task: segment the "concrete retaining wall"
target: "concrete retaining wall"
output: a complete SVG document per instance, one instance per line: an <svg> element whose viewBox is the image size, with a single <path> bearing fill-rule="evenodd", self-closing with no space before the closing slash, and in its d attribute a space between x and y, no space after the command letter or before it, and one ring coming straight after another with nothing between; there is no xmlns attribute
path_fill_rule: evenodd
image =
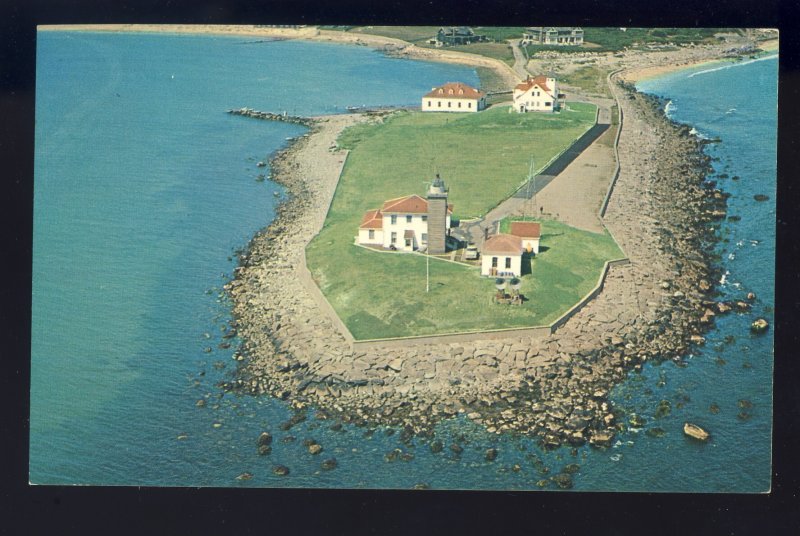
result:
<svg viewBox="0 0 800 536"><path fill-rule="evenodd" d="M617 130L613 146L615 157L615 168L606 194L600 208L599 213L600 220L604 218L613 190L620 172L619 156L618 145L623 123L623 112L618 100L613 85L611 78L623 70L621 69L609 73L607 80L608 85L618 109L618 121Z"/></svg>

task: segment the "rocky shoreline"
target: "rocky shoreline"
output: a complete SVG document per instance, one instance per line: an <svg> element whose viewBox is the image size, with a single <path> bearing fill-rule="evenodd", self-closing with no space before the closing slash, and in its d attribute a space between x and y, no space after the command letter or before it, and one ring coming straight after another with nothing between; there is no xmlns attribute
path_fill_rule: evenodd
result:
<svg viewBox="0 0 800 536"><path fill-rule="evenodd" d="M608 446L627 423L608 401L609 390L648 360L673 359L680 363L692 344L703 344L702 332L712 325L714 316L732 309L746 310L749 303L720 304L713 301L714 283L718 278L709 255L717 239L713 223L725 216L725 195L705 178L710 167L699 140L684 126L673 124L664 116L661 103L622 83L615 88L625 119L619 143L621 171L604 222L631 259L631 264L611 269L603 292L553 335L539 340L527 338L353 351L297 278L293 263L323 220L336 181L316 180L303 172L314 143L336 157L329 140L317 139L327 120L316 120L309 133L272 159L273 177L289 190L289 200L281 205L271 226L259 232L241 258L233 280L226 288L232 300L235 323L243 343L236 357L241 360L236 379L221 384L222 389L278 397L299 411L286 425L287 429L304 418L305 409L313 406L319 415L361 425L384 425L402 428L406 435L433 436L436 422L461 414L495 433L516 433L534 436L547 448L588 443L601 447ZM362 115L352 121L368 120Z"/></svg>

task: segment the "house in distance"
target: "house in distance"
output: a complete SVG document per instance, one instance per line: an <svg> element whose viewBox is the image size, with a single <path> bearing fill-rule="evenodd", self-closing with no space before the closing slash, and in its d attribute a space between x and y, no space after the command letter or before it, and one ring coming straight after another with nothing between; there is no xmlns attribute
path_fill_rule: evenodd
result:
<svg viewBox="0 0 800 536"><path fill-rule="evenodd" d="M440 87L435 87L428 93L423 96L421 106L422 112L477 112L486 108L486 94L468 85L458 82L449 82Z"/></svg>
<svg viewBox="0 0 800 536"><path fill-rule="evenodd" d="M522 45L530 44L537 45L570 46L581 46L584 42L584 32L582 28L578 27L528 27L523 34Z"/></svg>
<svg viewBox="0 0 800 536"><path fill-rule="evenodd" d="M486 35L479 35L475 33L473 29L469 27L462 26L460 27L441 27L436 34L431 40L437 47L459 45L467 45L472 43L486 41L487 39Z"/></svg>
<svg viewBox="0 0 800 536"><path fill-rule="evenodd" d="M385 201L380 209L374 209L366 212L359 227L357 241L359 245L377 246L392 250L413 251L424 248L431 254L443 254L446 250L447 237L451 223L452 205L447 204L448 191L438 173L429 188L425 199L416 194Z"/></svg>

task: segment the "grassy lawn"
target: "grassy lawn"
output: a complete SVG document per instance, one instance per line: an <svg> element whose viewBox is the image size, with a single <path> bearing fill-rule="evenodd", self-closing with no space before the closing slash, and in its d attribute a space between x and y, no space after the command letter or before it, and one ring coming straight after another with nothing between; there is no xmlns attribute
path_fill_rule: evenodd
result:
<svg viewBox="0 0 800 536"><path fill-rule="evenodd" d="M533 276L524 276L522 292L533 298L522 307L492 305L493 279L480 277L478 268L430 259L430 293L425 292L425 258L419 255L370 251L353 244L362 215L367 209L379 207L385 199L416 193L423 196L436 166L450 188L450 202L455 204L455 218L481 215L506 197L527 175L530 154L542 165L566 147L592 124L595 111L593 104L573 103L575 111L558 114L509 114L506 107L497 107L478 114L403 112L391 116L385 123L352 127L343 133L338 144L351 150L324 227L307 248L308 266L329 301L356 338L378 338L537 325L551 322L595 285L603 261L622 256L610 236L577 230L556 222L544 223L542 246L550 248L533 261Z"/></svg>
<svg viewBox="0 0 800 536"><path fill-rule="evenodd" d="M339 214L348 215L357 226L364 211L380 206L384 200L414 193L424 195L427 187L424 181L431 181L436 171L440 172L450 189L450 200L455 206L455 218L460 219L481 216L511 194L526 178L531 154L541 167L569 145L593 124L596 107L586 103L570 103L570 110L555 114L526 114L508 113L508 107L498 106L476 114L404 112L393 115L384 125L364 124L349 129L340 136L339 146L352 149L328 219Z"/></svg>

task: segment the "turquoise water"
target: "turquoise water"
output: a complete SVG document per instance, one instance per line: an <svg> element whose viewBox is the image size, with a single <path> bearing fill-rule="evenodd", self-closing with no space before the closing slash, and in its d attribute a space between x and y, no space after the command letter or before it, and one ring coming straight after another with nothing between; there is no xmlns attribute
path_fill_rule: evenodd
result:
<svg viewBox="0 0 800 536"><path fill-rule="evenodd" d="M223 111L241 106L307 115L338 112L351 105L413 104L433 85L453 79L477 85L476 72L464 67L387 58L364 47L296 42L255 43L247 39L177 35L47 33L38 37L33 286L30 478L33 483L190 486L371 487L408 488L421 481L435 488L535 489L541 476L531 461L537 455L554 473L567 463L580 463L575 489L762 491L768 486L772 356L771 335L754 339L747 333L748 317L728 316L686 369L669 364L648 368L616 391L617 403L649 417L660 398L673 398L673 415L657 424L669 433L658 439L630 432L615 450L541 453L530 439L491 436L460 420L444 423L439 432L447 444L457 438L465 448L464 454L432 453L421 440L405 446L396 433L345 426L338 432L313 416L286 433L278 428L291 414L280 401L223 395L214 384L231 376L233 349L218 349L230 309L219 293L235 265L234 254L271 218L284 190L270 181L258 182L256 164L304 130L300 127L229 116ZM758 314L772 304L774 251L775 125L776 61L764 61L686 78L688 72L648 83L644 89L672 98L671 115L724 142L709 148L720 171L743 178L720 181L732 195L729 211L743 220L723 224L723 262L729 273L724 291L735 297L752 290L759 295ZM734 84L741 76L758 85L766 97L758 110L739 105ZM685 418L708 426L715 439L705 447L688 443L679 431ZM273 453L264 457L256 455L255 440L263 429L274 433ZM412 462L386 462L384 455L396 447L415 454ZM738 398L754 402L749 421L736 419ZM319 457L308 454L301 441L316 438L326 449ZM274 476L270 467L278 462L291 468L289 477ZM496 462L485 462L483 452L492 445L501 451ZM334 455L339 468L323 472L320 461ZM771 201L754 203L753 193L768 193ZM661 370L668 380L662 389L653 385ZM716 416L707 412L711 399L722 408ZM684 392L690 399L681 410L674 406ZM754 148L752 128L759 128L760 149ZM234 480L244 470L254 474L251 481ZM737 342L721 344L726 334L735 334ZM206 408L194 407L199 398L209 399Z"/></svg>

